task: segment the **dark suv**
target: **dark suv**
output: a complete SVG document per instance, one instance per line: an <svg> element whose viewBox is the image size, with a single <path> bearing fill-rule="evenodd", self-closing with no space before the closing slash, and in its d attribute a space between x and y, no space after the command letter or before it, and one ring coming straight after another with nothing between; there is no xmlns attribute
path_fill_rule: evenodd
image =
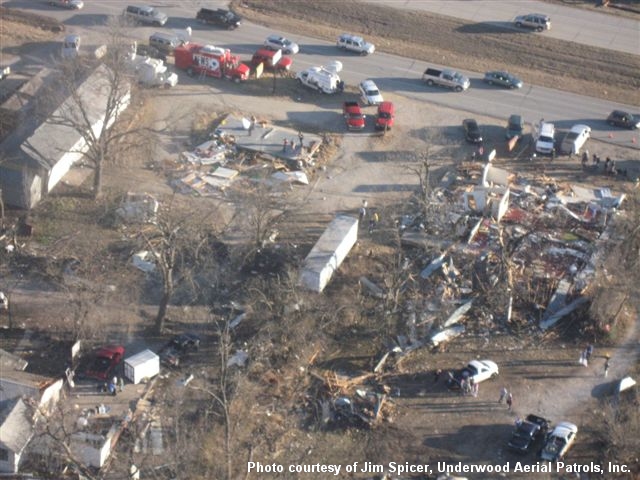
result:
<svg viewBox="0 0 640 480"><path fill-rule="evenodd" d="M241 23L241 17L231 11L223 9L218 9L214 10L205 8L201 8L196 15L196 19L201 21L201 22L225 27L228 29L234 29L239 27Z"/></svg>
<svg viewBox="0 0 640 480"><path fill-rule="evenodd" d="M630 113L618 110L614 110L608 115L607 122L609 125L633 129L640 128L640 120L636 118Z"/></svg>

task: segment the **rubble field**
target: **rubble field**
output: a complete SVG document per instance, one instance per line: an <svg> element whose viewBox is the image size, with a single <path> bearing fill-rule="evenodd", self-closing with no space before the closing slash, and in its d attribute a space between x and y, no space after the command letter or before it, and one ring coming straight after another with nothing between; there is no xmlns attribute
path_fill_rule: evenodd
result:
<svg viewBox="0 0 640 480"><path fill-rule="evenodd" d="M621 304L618 326L607 336L583 320L590 314L583 300L593 286L594 272L605 260L601 253L620 241L609 226L637 206L637 185L620 176L605 175L603 164L582 167L578 158L533 159L526 138L510 153L503 143L503 120L478 116L498 154L492 164L474 160L459 125L466 114L389 95L402 114L387 135L346 135L336 126L342 97L265 95L256 81L249 103L241 85L206 82L215 95L202 95L203 85L187 80L171 91L158 91L146 102L147 114L160 122L175 119L150 151L135 150L105 167L105 196L94 204L77 193L88 177L82 166L74 170L67 183L20 222L29 226L30 236L21 234L10 277L17 326L62 337L80 329L96 343L106 341L153 348L168 341L149 332L162 288L150 254L143 255L141 236L151 233L156 215L169 205L212 223L237 220L220 238L209 239L223 268L209 305L179 288L168 313L167 335L192 330L202 333L202 348L179 369L165 369L155 382L130 387L117 403L136 401L135 427L123 430L117 453L158 468L156 475L171 479L176 464L188 469L189 478L223 478L223 428L207 388L220 382L220 320L233 319L232 348L228 359L235 384L230 409L236 478L246 478L245 462L315 463L463 461L477 463L533 462L535 456L515 457L504 448L516 419L533 412L557 422L570 418L582 430L570 460L585 464L599 457L602 408L596 391L606 385L601 376L605 355L613 356L612 379L634 370L638 350L637 297ZM358 240L322 295L309 294L288 281L337 211L357 218L363 199L368 201ZM271 187L278 208L287 210L241 267L232 262L236 247L254 240L242 221L249 210L239 202L257 183ZM477 397L446 388L447 374L478 358L496 361L501 374L480 384ZM640 164L640 151L591 139L589 151L633 170ZM81 406L82 415L103 416L102 397L92 391ZM596 351L587 369L577 363L580 351L593 340ZM39 334L30 349L40 366L48 353ZM502 386L514 393L513 411L497 401ZM6 345L20 344L22 329ZM0 239L5 246L13 241L9 234ZM369 226L374 211L381 220ZM250 132L244 124L256 119ZM611 304L621 302L612 292Z"/></svg>

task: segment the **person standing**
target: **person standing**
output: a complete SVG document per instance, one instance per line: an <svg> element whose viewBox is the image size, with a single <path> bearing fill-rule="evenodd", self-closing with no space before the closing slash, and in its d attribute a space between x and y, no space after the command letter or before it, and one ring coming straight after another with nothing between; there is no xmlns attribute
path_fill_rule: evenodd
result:
<svg viewBox="0 0 640 480"><path fill-rule="evenodd" d="M366 215L366 208L363 201L363 205L364 206L360 207L359 214L359 221L360 223L365 219Z"/></svg>
<svg viewBox="0 0 640 480"><path fill-rule="evenodd" d="M441 369L437 369L434 373L434 378L433 383L438 383L439 380L442 373L442 371Z"/></svg>
<svg viewBox="0 0 640 480"><path fill-rule="evenodd" d="M512 411L513 402L513 398L512 393L508 393L506 400L506 401L508 408L509 411Z"/></svg>
<svg viewBox="0 0 640 480"><path fill-rule="evenodd" d="M579 360L579 364L583 366L585 365L585 352L583 351L582 350L580 356Z"/></svg>
<svg viewBox="0 0 640 480"><path fill-rule="evenodd" d="M608 371L610 367L610 358L607 354L605 361L604 368L604 376L606 379L608 375Z"/></svg>
<svg viewBox="0 0 640 480"><path fill-rule="evenodd" d="M300 150L302 151L303 146L303 142L304 136L302 132L300 130L298 133L298 136L300 144Z"/></svg>
<svg viewBox="0 0 640 480"><path fill-rule="evenodd" d="M594 350L594 348L592 344L588 344L585 351L587 361L590 360Z"/></svg>
<svg viewBox="0 0 640 480"><path fill-rule="evenodd" d="M505 400L508 394L508 391L506 387L502 387L502 388L500 391L500 395L498 401L500 404Z"/></svg>
<svg viewBox="0 0 640 480"><path fill-rule="evenodd" d="M119 388L119 392L123 392L124 386L124 379L123 377L119 377L119 384L118 382Z"/></svg>

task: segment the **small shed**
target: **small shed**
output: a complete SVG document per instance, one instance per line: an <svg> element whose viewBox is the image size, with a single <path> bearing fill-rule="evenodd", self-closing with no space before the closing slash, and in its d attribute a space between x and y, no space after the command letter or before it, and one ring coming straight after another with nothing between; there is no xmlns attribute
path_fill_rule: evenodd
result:
<svg viewBox="0 0 640 480"><path fill-rule="evenodd" d="M132 383L137 384L146 379L152 378L160 372L160 361L159 356L150 350L148 349L126 359L124 363L124 376L132 382Z"/></svg>

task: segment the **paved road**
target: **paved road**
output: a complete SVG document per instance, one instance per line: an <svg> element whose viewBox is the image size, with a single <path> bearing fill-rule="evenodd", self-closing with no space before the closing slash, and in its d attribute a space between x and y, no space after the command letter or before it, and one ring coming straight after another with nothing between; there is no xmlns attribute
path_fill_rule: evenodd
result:
<svg viewBox="0 0 640 480"><path fill-rule="evenodd" d="M366 0L371 3L384 4L396 8L420 10L462 19L476 23L487 22L497 26L516 29L511 22L515 16L530 13L542 13L550 16L552 21L552 29L542 34L559 39L639 55L640 51L640 22L633 19L564 6L540 1L520 0L515 1L493 0L449 0L445 1L427 0Z"/></svg>
<svg viewBox="0 0 640 480"><path fill-rule="evenodd" d="M526 84L522 90L510 91L487 86L481 81L482 73L466 72L472 80L472 86L467 92L457 93L435 87L428 87L419 80L426 64L409 59L377 52L368 58L350 54L337 49L333 43L293 34L287 35L300 44L302 52L294 57L294 70L300 70L312 65L324 64L335 59L341 60L345 67L341 75L348 85L353 85L366 78L373 78L383 92L390 91L421 101L434 103L452 108L490 115L503 120L513 113L521 113L527 122L536 122L541 118L555 122L559 128L567 128L576 123L586 123L592 127L592 137L636 147L640 144L637 133L626 130L611 129L604 121L610 111L617 108L638 113L638 92L630 92L629 106L593 98ZM237 30L229 31L202 25L194 20L195 14L202 2L186 0L182 2L156 1L156 7L167 13L171 19L162 30L182 29L188 26L193 27L193 41L227 47L247 59L268 34L274 32L264 27L246 23ZM84 10L71 12L22 0L14 0L4 4L49 14L64 21L70 32L81 34L89 43L98 41L108 15L116 15L122 12L127 0L113 0L109 2L88 2ZM131 35L143 41L159 28L138 26L132 29ZM612 21L618 21L618 17L605 16Z"/></svg>

